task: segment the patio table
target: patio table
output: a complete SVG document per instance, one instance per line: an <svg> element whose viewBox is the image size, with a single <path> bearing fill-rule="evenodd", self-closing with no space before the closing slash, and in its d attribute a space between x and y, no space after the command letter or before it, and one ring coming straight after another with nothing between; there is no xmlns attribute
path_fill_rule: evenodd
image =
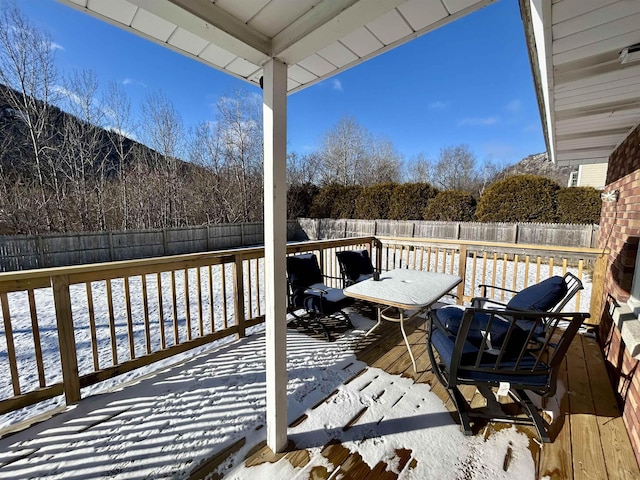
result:
<svg viewBox="0 0 640 480"><path fill-rule="evenodd" d="M434 303L462 281L460 277L448 274L404 269L396 269L381 274L378 280L371 278L352 285L343 290L345 295L354 298L376 304L378 312L377 323L364 335L367 336L381 324L382 319L399 323L402 334L415 371L417 373L416 363L407 337L404 328L404 322L409 321L425 311ZM397 309L397 314L393 315L393 309Z"/></svg>

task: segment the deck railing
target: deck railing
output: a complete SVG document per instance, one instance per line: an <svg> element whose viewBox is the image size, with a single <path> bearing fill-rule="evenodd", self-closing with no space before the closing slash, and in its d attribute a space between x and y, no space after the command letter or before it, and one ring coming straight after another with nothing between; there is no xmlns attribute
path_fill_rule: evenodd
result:
<svg viewBox="0 0 640 480"><path fill-rule="evenodd" d="M264 321L264 249L259 247L146 259L5 273L0 274L0 299L3 329L0 333L0 368L9 373L0 378L0 415L64 394L67 405L79 401L82 389L214 341L242 337L246 330ZM288 254L315 252L329 284L341 287L340 273L335 251L357 248L368 248L375 264L381 269L408 268L455 273L464 279L456 291L459 304L472 297L478 284L486 283L518 289L572 267L580 279L589 271L594 277L594 290L602 265L600 251L592 249L560 248L428 239L363 237L289 244ZM582 304L578 298L576 309Z"/></svg>

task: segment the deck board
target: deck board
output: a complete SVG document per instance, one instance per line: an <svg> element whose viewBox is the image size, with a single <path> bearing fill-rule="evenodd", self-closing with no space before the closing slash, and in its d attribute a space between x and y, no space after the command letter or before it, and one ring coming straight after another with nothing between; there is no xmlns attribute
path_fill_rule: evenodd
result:
<svg viewBox="0 0 640 480"><path fill-rule="evenodd" d="M538 478L548 478L551 480L561 480L573 478L572 452L572 448L570 432L570 417L568 405L568 395L562 395L563 400L560 409L560 417L554 423L554 428L551 434L556 435L553 443L545 444L539 457L538 472ZM564 359L558 375L559 388L566 390L568 386L568 378L567 361Z"/></svg>
<svg viewBox="0 0 640 480"><path fill-rule="evenodd" d="M567 357L569 376L569 406L571 430L571 440L573 447L573 471L574 479L598 479L607 478L607 473L602 442L599 433L598 423L595 414L595 410L588 373L585 367L585 358L582 341L575 339L570 346Z"/></svg>
<svg viewBox="0 0 640 480"><path fill-rule="evenodd" d="M604 457L609 478L627 479L640 478L638 467L631 445L627 440L627 432L618 408L613 390L609 386L609 379L596 339L581 337L591 387L591 391L595 408L595 413L603 448Z"/></svg>

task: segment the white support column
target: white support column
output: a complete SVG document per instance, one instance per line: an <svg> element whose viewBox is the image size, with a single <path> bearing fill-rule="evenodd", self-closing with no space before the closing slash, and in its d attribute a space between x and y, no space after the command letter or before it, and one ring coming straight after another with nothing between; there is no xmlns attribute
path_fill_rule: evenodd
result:
<svg viewBox="0 0 640 480"><path fill-rule="evenodd" d="M266 336L267 444L273 452L283 451L287 444L287 405L286 384L287 380L286 355L286 181L287 75L287 66L277 60L273 59L264 65L263 88L264 166L264 208Z"/></svg>

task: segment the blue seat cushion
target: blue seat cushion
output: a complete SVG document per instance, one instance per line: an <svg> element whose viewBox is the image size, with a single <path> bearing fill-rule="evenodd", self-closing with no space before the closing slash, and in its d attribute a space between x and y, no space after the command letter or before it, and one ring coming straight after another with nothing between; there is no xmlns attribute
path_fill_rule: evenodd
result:
<svg viewBox="0 0 640 480"><path fill-rule="evenodd" d="M338 288L332 288L320 283L312 285L301 293L295 296L294 302L297 307L301 307L310 312L329 314L339 311L353 303L353 299L348 297L343 294L343 290Z"/></svg>
<svg viewBox="0 0 640 480"><path fill-rule="evenodd" d="M364 250L336 252L336 255L341 265L346 276L353 281L358 281L363 276L372 275L374 270L367 249Z"/></svg>
<svg viewBox="0 0 640 480"><path fill-rule="evenodd" d="M463 349L457 372L457 379L463 383L488 382L496 385L501 382L507 382L516 387L521 386L530 387L545 387L549 377L549 366L541 362L535 365L535 358L530 355L525 355L518 366L518 371L514 372L516 365L516 360L503 357L500 363L496 366L496 356L484 352L477 368L475 364L479 350L469 342L463 343ZM446 370L450 371L455 343L455 338L439 328L434 328L431 334L431 342Z"/></svg>
<svg viewBox="0 0 640 480"><path fill-rule="evenodd" d="M461 325L465 310L454 306L435 309L432 313L447 332L455 338ZM491 315L482 313L474 313L466 341L477 347L481 345L484 334L488 329ZM504 355L508 357L517 356L527 341L528 333L526 329L532 327L529 321L526 325L517 324L511 333ZM499 350L502 346L510 327L510 322L495 315L490 327L490 335L491 347Z"/></svg>
<svg viewBox="0 0 640 480"><path fill-rule="evenodd" d="M521 291L510 300L507 305L508 309L526 310L543 311L547 311L557 304L566 294L568 289L563 277L559 276L553 276L539 283L526 288Z"/></svg>

